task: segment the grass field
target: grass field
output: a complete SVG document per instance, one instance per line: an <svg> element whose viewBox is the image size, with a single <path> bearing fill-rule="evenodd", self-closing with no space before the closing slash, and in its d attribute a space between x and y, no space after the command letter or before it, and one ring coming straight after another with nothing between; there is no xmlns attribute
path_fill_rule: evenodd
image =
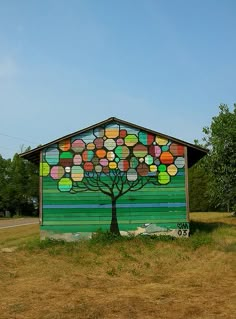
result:
<svg viewBox="0 0 236 319"><path fill-rule="evenodd" d="M139 318L178 319L182 318L211 319L223 318L236 319L236 219L225 213L192 213L191 218L191 237L187 239L178 239L170 240L166 236L158 239L143 237L128 239L102 235L96 237L90 241L71 243L48 241L39 242L38 225L32 225L0 230L0 319L30 319L105 318ZM12 252L4 252L4 248L12 248Z"/></svg>

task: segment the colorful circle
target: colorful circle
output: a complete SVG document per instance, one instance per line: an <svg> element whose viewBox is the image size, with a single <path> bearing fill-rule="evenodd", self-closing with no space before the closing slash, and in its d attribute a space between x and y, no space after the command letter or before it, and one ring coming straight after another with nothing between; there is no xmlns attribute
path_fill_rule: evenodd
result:
<svg viewBox="0 0 236 319"><path fill-rule="evenodd" d="M115 153L120 159L126 159L129 155L129 148L126 146L118 146L117 148L116 146Z"/></svg>
<svg viewBox="0 0 236 319"><path fill-rule="evenodd" d="M138 141L138 137L135 135L127 135L124 140L126 145L129 147L131 147L135 145L135 143L136 145Z"/></svg>
<svg viewBox="0 0 236 319"><path fill-rule="evenodd" d="M112 169L116 169L117 167L117 163L115 162L110 162L109 164L109 168Z"/></svg>
<svg viewBox="0 0 236 319"><path fill-rule="evenodd" d="M108 150L112 150L116 147L116 143L114 139L107 139L104 143L105 148Z"/></svg>
<svg viewBox="0 0 236 319"><path fill-rule="evenodd" d="M157 170L157 166L155 165L150 165L149 169L151 173L152 172L156 172Z"/></svg>
<svg viewBox="0 0 236 319"><path fill-rule="evenodd" d="M130 162L130 167L132 168L136 168L138 166L139 162L137 158L135 157L131 157Z"/></svg>
<svg viewBox="0 0 236 319"><path fill-rule="evenodd" d="M68 152L62 152L60 155L60 162L61 166L65 167L67 166L71 166L73 163L73 154L71 152L67 151Z"/></svg>
<svg viewBox="0 0 236 319"><path fill-rule="evenodd" d="M59 148L63 151L67 151L69 150L71 146L70 141L70 139L65 139L67 140L63 140L59 142Z"/></svg>
<svg viewBox="0 0 236 319"><path fill-rule="evenodd" d="M65 171L66 173L70 173L71 169L70 167L65 167Z"/></svg>
<svg viewBox="0 0 236 319"><path fill-rule="evenodd" d="M172 164L167 167L167 171L170 176L175 176L176 175L178 171L177 167L173 164Z"/></svg>
<svg viewBox="0 0 236 319"><path fill-rule="evenodd" d="M40 163L40 176L44 176L44 177L49 175L50 170L50 166L46 163Z"/></svg>
<svg viewBox="0 0 236 319"><path fill-rule="evenodd" d="M117 124L111 126L107 126L105 129L105 134L107 138L115 138L119 136L119 125L115 125Z"/></svg>
<svg viewBox="0 0 236 319"><path fill-rule="evenodd" d="M84 169L84 171L91 172L93 169L93 164L90 162L86 162L83 167Z"/></svg>
<svg viewBox="0 0 236 319"><path fill-rule="evenodd" d="M177 168L183 168L185 164L185 159L182 157L178 157L174 160L176 161L174 162Z"/></svg>
<svg viewBox="0 0 236 319"><path fill-rule="evenodd" d="M135 169L129 169L127 172L127 180L130 181L136 181L137 179L137 173Z"/></svg>
<svg viewBox="0 0 236 319"><path fill-rule="evenodd" d="M169 152L163 152L160 157L160 161L164 164L172 164L174 160L173 155Z"/></svg>
<svg viewBox="0 0 236 319"><path fill-rule="evenodd" d="M137 168L137 171L138 175L144 177L142 176L147 176L149 172L149 168L144 162L143 164L139 164Z"/></svg>
<svg viewBox="0 0 236 319"><path fill-rule="evenodd" d="M133 154L137 157L145 157L147 155L148 151L147 152L147 147L141 144L138 144L134 146L133 150Z"/></svg>
<svg viewBox="0 0 236 319"><path fill-rule="evenodd" d="M94 136L99 137L103 137L104 135L104 129L102 128L97 128L93 130Z"/></svg>
<svg viewBox="0 0 236 319"><path fill-rule="evenodd" d="M157 145L151 145L149 148L149 154L154 157L159 157L161 153L161 148Z"/></svg>
<svg viewBox="0 0 236 319"><path fill-rule="evenodd" d="M168 184L170 181L170 177L167 172L160 172L158 175L158 182L163 185Z"/></svg>
<svg viewBox="0 0 236 319"><path fill-rule="evenodd" d="M102 172L102 166L100 165L96 165L95 167L95 171L98 173Z"/></svg>
<svg viewBox="0 0 236 319"><path fill-rule="evenodd" d="M58 187L60 191L65 192L67 192L71 190L72 186L72 180L69 178L62 178L58 183Z"/></svg>
<svg viewBox="0 0 236 319"><path fill-rule="evenodd" d="M153 157L151 155L147 155L145 158L145 163L149 165L151 165L153 162Z"/></svg>
<svg viewBox="0 0 236 319"><path fill-rule="evenodd" d="M165 145L161 147L162 152L168 151L169 150L169 146L167 145Z"/></svg>
<svg viewBox="0 0 236 319"><path fill-rule="evenodd" d="M161 172L165 172L166 170L166 165L162 164L158 166L158 171Z"/></svg>
<svg viewBox="0 0 236 319"><path fill-rule="evenodd" d="M107 166L108 164L108 160L105 158L104 158L100 160L100 165L103 166Z"/></svg>
<svg viewBox="0 0 236 319"><path fill-rule="evenodd" d="M170 145L170 149L171 153L175 156L183 156L184 154L184 146L177 144L174 143Z"/></svg>
<svg viewBox="0 0 236 319"><path fill-rule="evenodd" d="M87 145L87 150L94 150L95 148L95 144L94 143L90 143L88 144Z"/></svg>
<svg viewBox="0 0 236 319"><path fill-rule="evenodd" d="M65 172L64 168L61 166L54 166L51 168L50 175L51 177L56 180L62 178Z"/></svg>
<svg viewBox="0 0 236 319"><path fill-rule="evenodd" d="M168 139L157 136L156 135L156 139L155 140L158 145L163 146L161 145L166 145L168 143Z"/></svg>
<svg viewBox="0 0 236 319"><path fill-rule="evenodd" d="M114 152L110 151L108 152L107 153L107 158L109 161L113 161L115 159L115 155Z"/></svg>
<svg viewBox="0 0 236 319"><path fill-rule="evenodd" d="M94 152L90 150L87 150L83 152L82 157L82 158L84 162L89 161L91 161L93 159L94 153Z"/></svg>
<svg viewBox="0 0 236 319"><path fill-rule="evenodd" d="M97 157L100 158L104 158L106 155L106 151L103 149L99 149L101 150L97 150L96 153Z"/></svg>
<svg viewBox="0 0 236 319"><path fill-rule="evenodd" d="M119 136L122 138L125 138L127 135L127 131L125 129L121 129L120 132Z"/></svg>
<svg viewBox="0 0 236 319"><path fill-rule="evenodd" d="M77 154L76 154L73 159L73 164L76 165L80 165L82 163L82 159L81 155Z"/></svg>
<svg viewBox="0 0 236 319"><path fill-rule="evenodd" d="M124 140L122 138L118 138L120 139L117 139L116 144L119 146L124 144Z"/></svg>
<svg viewBox="0 0 236 319"><path fill-rule="evenodd" d="M96 138L94 141L94 143L97 149L101 149L103 147L104 143L104 142L103 138Z"/></svg>
<svg viewBox="0 0 236 319"><path fill-rule="evenodd" d="M49 165L57 165L59 161L59 150L55 148L49 148L46 150L45 159Z"/></svg>
<svg viewBox="0 0 236 319"><path fill-rule="evenodd" d="M142 144L147 145L151 145L153 143L154 139L154 135L144 132L140 132L139 135L139 140Z"/></svg>
<svg viewBox="0 0 236 319"><path fill-rule="evenodd" d="M73 180L74 181L82 181L84 176L84 171L82 167L78 166L72 166L71 171L71 177Z"/></svg>
<svg viewBox="0 0 236 319"><path fill-rule="evenodd" d="M100 159L96 156L94 156L92 160L92 162L95 166L99 164Z"/></svg>
<svg viewBox="0 0 236 319"><path fill-rule="evenodd" d="M129 168L129 161L125 160L121 160L118 164L118 169L119 167L120 171L127 171Z"/></svg>
<svg viewBox="0 0 236 319"><path fill-rule="evenodd" d="M77 153L82 153L82 152L85 148L85 144L83 140L79 139L75 140L74 140L72 144L72 147L71 147L74 152Z"/></svg>

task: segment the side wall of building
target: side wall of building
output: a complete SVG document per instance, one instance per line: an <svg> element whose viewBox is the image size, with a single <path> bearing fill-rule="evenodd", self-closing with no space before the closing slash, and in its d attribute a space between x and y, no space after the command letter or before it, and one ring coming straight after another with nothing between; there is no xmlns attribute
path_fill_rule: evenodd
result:
<svg viewBox="0 0 236 319"><path fill-rule="evenodd" d="M174 236L188 236L189 230L186 197L186 181L185 166L187 162L185 148L169 140L132 127L114 123L106 126L97 128L63 141L43 150L40 164L42 195L42 213L41 234L42 238L46 237L61 238L68 240L75 240L85 237L91 237L93 232L110 230L125 235L133 234L137 235L166 234Z"/></svg>

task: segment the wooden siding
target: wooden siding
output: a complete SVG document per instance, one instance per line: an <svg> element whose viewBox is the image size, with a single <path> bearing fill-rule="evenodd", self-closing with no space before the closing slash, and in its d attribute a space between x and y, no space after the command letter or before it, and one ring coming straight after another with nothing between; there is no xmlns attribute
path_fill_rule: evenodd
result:
<svg viewBox="0 0 236 319"><path fill-rule="evenodd" d="M116 157L117 163L110 158L107 164L110 170L114 166L118 170L122 166L118 166L122 160L131 162L131 157L137 156L137 170L141 175L148 168L147 176L154 178L156 182L161 169L168 173L168 168L172 165L169 178L167 173L163 174L163 179L159 179L159 183L153 184L151 179L141 188L137 190L133 189L117 199L116 204L116 212L119 231L125 233L133 232L134 234L143 233L170 232L174 230L176 234L180 236L188 234L186 194L186 178L185 167L174 167L180 158L186 160L186 151L182 156L176 155L182 146L163 139L127 126L120 126L115 123L106 128L100 127L93 131L87 132L51 146L43 151L41 163L42 187L42 212L43 216L41 230L48 232L78 234L95 232L99 230L110 230L112 210L111 197L98 190L87 189L83 192L73 192L74 182L72 176L72 166L82 166L85 172L86 168L82 162L91 163L95 157L99 155L98 151L104 148L98 143L105 143L106 154ZM113 145L126 131L126 135L123 139L123 149ZM112 182L106 174L102 180L111 186ZM161 150L159 155L153 153L152 145ZM138 139L142 145L134 152L134 147L138 144ZM87 164L88 174L92 178L91 168ZM65 183L60 189L60 182L63 178ZM103 142L101 134L107 134ZM75 159L75 155L79 155L79 163ZM176 176L172 174L173 169L177 170ZM105 158L102 153L100 161ZM138 152L142 152L146 156L142 156ZM124 176L128 176L128 169ZM95 165L91 164L94 170ZM72 178L72 185L69 179ZM168 182L164 179L168 177ZM122 154L126 152L130 154Z"/></svg>

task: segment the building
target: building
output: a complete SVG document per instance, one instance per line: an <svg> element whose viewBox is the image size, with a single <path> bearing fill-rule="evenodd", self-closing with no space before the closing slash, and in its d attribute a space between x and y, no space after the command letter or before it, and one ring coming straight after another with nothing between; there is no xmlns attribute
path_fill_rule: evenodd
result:
<svg viewBox="0 0 236 319"><path fill-rule="evenodd" d="M89 238L95 232L99 230L112 232L123 235L132 234L136 235L167 234L173 236L189 236L188 169L206 154L207 150L197 146L113 117L102 122L63 137L25 153L21 154L22 157L40 165L40 224L41 238L48 237L69 240L76 240L84 237Z"/></svg>

